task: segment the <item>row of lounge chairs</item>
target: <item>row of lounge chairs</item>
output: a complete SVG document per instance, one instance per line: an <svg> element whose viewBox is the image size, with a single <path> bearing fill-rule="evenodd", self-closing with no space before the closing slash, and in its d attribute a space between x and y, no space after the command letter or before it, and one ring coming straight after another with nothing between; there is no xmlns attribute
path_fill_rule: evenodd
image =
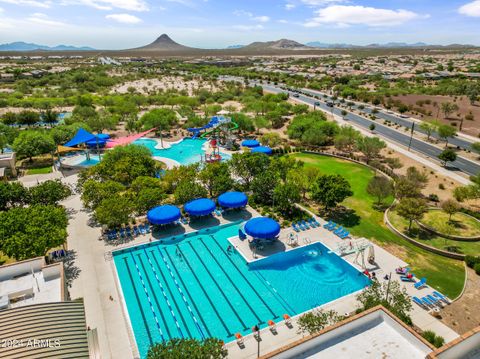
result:
<svg viewBox="0 0 480 359"><path fill-rule="evenodd" d="M120 238L124 239L127 238L136 237L140 235L144 235L151 232L151 226L147 223L143 224L129 226L121 227L117 229L113 229L106 232L105 234L108 240L114 240Z"/></svg>
<svg viewBox="0 0 480 359"><path fill-rule="evenodd" d="M278 334L277 327L276 323L272 320L268 320L267 322L269 327L269 329L272 333L272 334L276 335ZM236 341L240 348L244 348L244 338L241 333L237 332L235 335ZM289 329L293 328L291 318L288 314L284 314L283 317L285 324ZM260 329L257 325L251 328L251 329L254 336L257 341L260 340L260 332L259 334Z"/></svg>
<svg viewBox="0 0 480 359"><path fill-rule="evenodd" d="M56 250L49 253L48 256L48 257L51 263L52 262L68 257L68 256L67 252L63 249L59 249L61 250Z"/></svg>
<svg viewBox="0 0 480 359"><path fill-rule="evenodd" d="M297 222L293 222L292 225L293 230L296 232L304 231L311 228L316 228L320 226L320 224L314 217L311 218L307 220L302 220Z"/></svg>
<svg viewBox="0 0 480 359"><path fill-rule="evenodd" d="M445 304L450 304L450 300L445 296L437 291L433 291L432 293L427 295L420 298L416 296L412 296L412 301L424 309L435 309L438 307L442 308Z"/></svg>
<svg viewBox="0 0 480 359"><path fill-rule="evenodd" d="M335 223L336 222L330 221L322 227L332 232L340 238L343 239L347 238L350 234L348 230L342 226Z"/></svg>
<svg viewBox="0 0 480 359"><path fill-rule="evenodd" d="M426 286L426 281L428 280L424 277L422 277L418 282L415 280L415 276L410 270L410 268L406 267L404 268L398 268L396 269L396 273L400 275L400 279L404 282L414 282L414 286L416 289L420 289Z"/></svg>

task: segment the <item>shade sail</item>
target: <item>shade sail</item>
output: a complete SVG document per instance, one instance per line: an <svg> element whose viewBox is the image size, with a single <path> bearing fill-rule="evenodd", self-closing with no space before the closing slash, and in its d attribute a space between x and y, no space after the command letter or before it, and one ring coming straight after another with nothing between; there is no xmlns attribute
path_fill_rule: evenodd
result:
<svg viewBox="0 0 480 359"><path fill-rule="evenodd" d="M185 204L184 209L187 213L193 216L204 216L209 214L213 212L214 211L216 207L215 202L207 198L201 198L189 202Z"/></svg>
<svg viewBox="0 0 480 359"><path fill-rule="evenodd" d="M251 140L245 140L240 144L244 147L252 148L260 146L260 144L257 140L253 140L253 139Z"/></svg>
<svg viewBox="0 0 480 359"><path fill-rule="evenodd" d="M248 202L248 197L242 192L227 192L225 193L224 193L218 197L218 203L221 207L228 208L238 208L246 206Z"/></svg>
<svg viewBox="0 0 480 359"><path fill-rule="evenodd" d="M109 140L106 144L107 149L108 148L112 148L117 146L121 146L129 144L143 137L149 133L157 129L155 128L154 128L147 131L140 133L119 138L113 140Z"/></svg>
<svg viewBox="0 0 480 359"><path fill-rule="evenodd" d="M154 225L162 225L171 223L177 221L181 216L180 209L175 206L171 205L163 205L154 208L148 211L147 216L148 221Z"/></svg>
<svg viewBox="0 0 480 359"><path fill-rule="evenodd" d="M80 128L72 139L63 146L70 147L75 146L86 142L91 140L95 140L96 136L92 134L82 128Z"/></svg>
<svg viewBox="0 0 480 359"><path fill-rule="evenodd" d="M62 153L75 152L80 150L77 148L67 147L59 145L58 147L57 145L57 152L61 154Z"/></svg>
<svg viewBox="0 0 480 359"><path fill-rule="evenodd" d="M280 225L274 220L270 218L266 217L258 217L249 220L245 225L244 229L245 233L255 238L264 239L272 239L276 237L280 232Z"/></svg>
<svg viewBox="0 0 480 359"><path fill-rule="evenodd" d="M263 153L269 155L273 154L272 153L272 149L270 147L264 146L257 146L259 147L255 147L250 151L253 153Z"/></svg>

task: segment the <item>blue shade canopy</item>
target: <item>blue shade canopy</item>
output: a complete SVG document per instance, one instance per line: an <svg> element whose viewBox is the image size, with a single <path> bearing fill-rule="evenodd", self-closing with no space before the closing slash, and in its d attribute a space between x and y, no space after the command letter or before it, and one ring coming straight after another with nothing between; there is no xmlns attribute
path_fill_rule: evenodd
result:
<svg viewBox="0 0 480 359"><path fill-rule="evenodd" d="M221 207L228 208L238 208L246 206L248 202L248 197L242 192L227 192L225 193L224 193L218 197L218 203Z"/></svg>
<svg viewBox="0 0 480 359"><path fill-rule="evenodd" d="M245 225L244 228L245 233L255 238L264 239L272 239L276 237L280 232L280 225L274 220L270 218L266 217L258 217L249 220Z"/></svg>
<svg viewBox="0 0 480 359"><path fill-rule="evenodd" d="M272 153L272 149L270 147L264 146L259 146L254 148L250 151L253 153L263 153L269 155L273 154Z"/></svg>
<svg viewBox="0 0 480 359"><path fill-rule="evenodd" d="M150 223L154 225L162 225L171 223L177 221L181 216L180 209L175 206L171 205L162 205L164 206L159 206L149 210L147 214L147 218Z"/></svg>
<svg viewBox="0 0 480 359"><path fill-rule="evenodd" d="M72 139L63 146L70 147L72 147L85 142L96 139L95 135L92 134L82 128L80 128Z"/></svg>
<svg viewBox="0 0 480 359"><path fill-rule="evenodd" d="M252 148L257 147L261 144L256 140L252 140L254 139L250 140L245 140L240 144L244 147Z"/></svg>
<svg viewBox="0 0 480 359"><path fill-rule="evenodd" d="M193 216L203 216L207 215L211 213L215 210L216 207L215 202L210 199L206 198L201 198L189 202L184 205L184 211Z"/></svg>

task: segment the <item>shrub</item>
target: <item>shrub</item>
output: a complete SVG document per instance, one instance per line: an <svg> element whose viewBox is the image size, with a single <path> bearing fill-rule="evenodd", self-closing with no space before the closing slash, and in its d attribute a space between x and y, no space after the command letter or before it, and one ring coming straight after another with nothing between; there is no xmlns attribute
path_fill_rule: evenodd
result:
<svg viewBox="0 0 480 359"><path fill-rule="evenodd" d="M480 276L480 263L476 263L473 268L478 276L479 274Z"/></svg>
<svg viewBox="0 0 480 359"><path fill-rule="evenodd" d="M426 340L437 348L441 347L444 343L444 338L438 335L434 332L430 330L425 330L422 335L425 340L426 338Z"/></svg>
<svg viewBox="0 0 480 359"><path fill-rule="evenodd" d="M476 264L480 263L480 257L476 256L467 255L466 257L465 255L465 261L468 267L473 268Z"/></svg>
<svg viewBox="0 0 480 359"><path fill-rule="evenodd" d="M445 187L443 183L440 183L439 186L440 191L441 190L445 190Z"/></svg>
<svg viewBox="0 0 480 359"><path fill-rule="evenodd" d="M439 202L439 198L438 195L434 194L430 194L428 197L429 200L433 202L437 202L435 203Z"/></svg>

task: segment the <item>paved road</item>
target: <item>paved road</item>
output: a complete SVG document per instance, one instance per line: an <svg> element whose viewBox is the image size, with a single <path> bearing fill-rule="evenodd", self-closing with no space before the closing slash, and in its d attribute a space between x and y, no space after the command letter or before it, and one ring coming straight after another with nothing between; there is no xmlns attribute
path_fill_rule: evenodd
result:
<svg viewBox="0 0 480 359"><path fill-rule="evenodd" d="M394 141L397 143L408 147L410 140L410 135L402 133L387 126L375 122L375 132L390 140ZM480 173L480 163L469 160L459 156L456 161L449 163L449 168L453 170L458 170L470 175L476 175ZM436 161L442 150L426 142L413 138L411 145L411 149L430 157ZM341 116L342 109L328 107L322 98L318 99L300 93L298 99L304 102L312 105L318 101L321 109L336 115ZM372 122L359 115L349 112L345 118L347 120L368 130ZM274 93L285 92L293 94L280 88L280 87L267 84L259 84L266 90ZM408 120L408 127L411 127L411 122ZM386 116L397 117L386 114Z"/></svg>
<svg viewBox="0 0 480 359"><path fill-rule="evenodd" d="M390 114L380 109L376 109L379 111L374 115L378 118L385 120L401 125L401 126L411 128L413 120L406 118L400 117L394 114ZM471 146L472 142L462 138L458 137L449 138L449 143L460 148L465 149L471 150ZM365 104L366 107L362 110L358 109L359 103L355 103L355 105L351 108L363 112L367 114L372 114L372 109L369 105ZM323 98L318 91L314 91L306 89L302 89L302 92L314 96L319 96L319 95ZM415 125L415 131L426 134L420 127L417 122ZM433 133L430 137L440 139L437 133ZM331 100L331 96L327 96L326 100Z"/></svg>

